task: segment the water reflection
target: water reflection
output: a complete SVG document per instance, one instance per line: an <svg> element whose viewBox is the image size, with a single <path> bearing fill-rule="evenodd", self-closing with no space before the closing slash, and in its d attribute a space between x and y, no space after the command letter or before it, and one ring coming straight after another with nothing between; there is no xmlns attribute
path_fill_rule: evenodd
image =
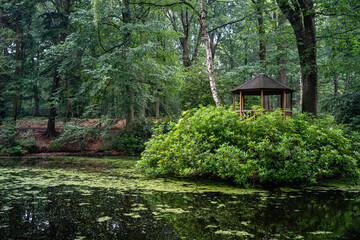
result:
<svg viewBox="0 0 360 240"><path fill-rule="evenodd" d="M147 191L138 188L124 190L116 188L94 187L72 184L64 184L65 177L61 173L39 176L30 171L18 171L11 168L1 170L0 181L0 239L360 239L360 195L359 191L319 190L308 190L289 192L277 191L248 194L229 194L218 192L201 192ZM38 184L40 178L46 180L46 184ZM36 178L35 182L28 183L29 177ZM75 174L72 178L82 180Z"/></svg>

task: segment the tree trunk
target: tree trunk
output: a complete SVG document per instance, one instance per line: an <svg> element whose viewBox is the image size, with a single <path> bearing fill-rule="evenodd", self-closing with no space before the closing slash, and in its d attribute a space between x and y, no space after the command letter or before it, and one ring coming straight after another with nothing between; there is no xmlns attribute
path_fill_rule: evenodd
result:
<svg viewBox="0 0 360 240"><path fill-rule="evenodd" d="M298 72L299 84L299 99L298 104L301 109L302 106L303 90L302 76L301 71Z"/></svg>
<svg viewBox="0 0 360 240"><path fill-rule="evenodd" d="M4 93L7 87L9 77L8 72L7 64L8 60L8 56L9 54L7 45L5 44L3 52L4 52L4 62L5 60L4 73L0 75L2 75L1 79L2 81L0 84L0 91ZM0 111L0 122L1 124L1 120L6 118L7 114L7 108L5 96L4 96L0 98L0 106L1 104Z"/></svg>
<svg viewBox="0 0 360 240"><path fill-rule="evenodd" d="M265 69L266 51L265 36L265 32L263 15L263 11L264 1L262 0L257 0L257 2L254 0L253 1L253 2L256 6L257 18L258 23L258 27L259 47L259 56L260 62L262 69Z"/></svg>
<svg viewBox="0 0 360 240"><path fill-rule="evenodd" d="M160 116L160 88L161 87L157 86L157 91L156 100L157 98L156 105L156 115L155 117L157 120Z"/></svg>
<svg viewBox="0 0 360 240"><path fill-rule="evenodd" d="M290 1L296 6L292 7L289 0L276 0L282 12L290 22L294 31L296 38L301 70L303 83L302 111L311 113L317 118L317 111L318 93L317 89L318 81L317 56L316 53L317 49L316 45L315 14L313 0L298 0Z"/></svg>
<svg viewBox="0 0 360 240"><path fill-rule="evenodd" d="M48 121L47 128L44 134L45 136L50 137L55 137L59 135L55 128L56 109L54 101L54 99L53 99L57 90L59 86L60 78L57 70L55 70L54 73L53 78L52 93L50 105Z"/></svg>
<svg viewBox="0 0 360 240"><path fill-rule="evenodd" d="M336 97L338 94L338 75L339 74L335 73L334 80L334 93Z"/></svg>
<svg viewBox="0 0 360 240"><path fill-rule="evenodd" d="M16 22L16 32L17 34L15 43L16 51L15 56L16 64L14 76L15 86L15 92L13 98L13 108L12 117L14 122L16 122L18 114L18 104L20 92L19 80L18 78L20 74L20 58L21 60L20 53L20 49L21 21L21 13L19 12L17 13Z"/></svg>
<svg viewBox="0 0 360 240"><path fill-rule="evenodd" d="M283 53L285 49L285 45L284 42L279 39L276 45L278 53L279 52L281 52L281 54L277 56L277 65L279 69L277 75L277 80L282 83L285 84L287 83L287 71L285 67L285 66L287 62L287 56ZM286 23L286 19L284 15L280 14L278 17L275 12L274 15L274 19L276 20L276 24L275 28L278 29L282 28L285 23ZM281 107L281 98L279 95L277 98L277 105L280 109Z"/></svg>
<svg viewBox="0 0 360 240"><path fill-rule="evenodd" d="M349 72L346 73L345 84L345 92L349 91L348 90L349 82L350 75L349 77Z"/></svg>
<svg viewBox="0 0 360 240"><path fill-rule="evenodd" d="M59 135L55 128L56 108L55 104L53 99L51 99L49 112L48 123L46 131L44 133L45 136L50 137L55 137ZM64 30L68 29L69 18L70 12L71 0L64 0L64 2L60 2L60 4L63 3L64 10L63 14L66 19L66 24L65 22ZM60 80L59 71L58 73L57 65L54 71L53 79L52 92L52 98L54 97L59 86ZM66 39L67 35L66 31L63 32L65 33L60 34L59 38L60 42L64 42ZM57 40L55 40L54 45L58 44ZM59 10L61 7L63 6L59 6Z"/></svg>
<svg viewBox="0 0 360 240"><path fill-rule="evenodd" d="M40 116L39 109L39 90L37 85L36 82L33 86L34 100L34 110L33 115L36 117Z"/></svg>
<svg viewBox="0 0 360 240"><path fill-rule="evenodd" d="M140 118L145 118L146 116L146 99L142 94L141 98L142 97L140 104ZM145 73L141 72L140 82L141 86L143 86L144 80L144 74ZM145 92L144 90L143 92Z"/></svg>
<svg viewBox="0 0 360 240"><path fill-rule="evenodd" d="M218 106L222 106L222 105L218 96L213 70L213 62L208 32L206 22L206 13L204 4L204 0L200 0L201 12L201 21L205 43L206 52L207 58L207 63L208 73L212 95L216 105Z"/></svg>

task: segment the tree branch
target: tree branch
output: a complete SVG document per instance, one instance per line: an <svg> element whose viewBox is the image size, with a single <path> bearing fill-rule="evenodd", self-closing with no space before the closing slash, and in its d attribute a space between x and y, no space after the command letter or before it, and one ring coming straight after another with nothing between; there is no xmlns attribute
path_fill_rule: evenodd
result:
<svg viewBox="0 0 360 240"><path fill-rule="evenodd" d="M222 28L228 25L234 24L235 23L240 22L246 19L248 16L246 16L242 18L237 20L226 23L215 28L207 32L210 33L217 30L217 29Z"/></svg>

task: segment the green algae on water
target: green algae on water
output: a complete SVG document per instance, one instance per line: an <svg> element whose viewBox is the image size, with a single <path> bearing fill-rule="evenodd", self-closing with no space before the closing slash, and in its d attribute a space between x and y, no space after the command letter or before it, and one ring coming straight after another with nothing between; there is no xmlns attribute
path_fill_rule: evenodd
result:
<svg viewBox="0 0 360 240"><path fill-rule="evenodd" d="M97 222L101 222L99 223L107 221L112 219L112 218L108 216L103 216L105 217L101 217L97 219Z"/></svg>

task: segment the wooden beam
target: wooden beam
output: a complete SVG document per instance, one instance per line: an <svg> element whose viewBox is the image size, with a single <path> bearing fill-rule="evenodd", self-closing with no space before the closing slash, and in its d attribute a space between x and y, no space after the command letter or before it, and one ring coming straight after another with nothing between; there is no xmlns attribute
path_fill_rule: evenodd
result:
<svg viewBox="0 0 360 240"><path fill-rule="evenodd" d="M291 91L290 96L290 110L293 111L293 94Z"/></svg>
<svg viewBox="0 0 360 240"><path fill-rule="evenodd" d="M284 91L282 95L282 103L283 117L285 121L286 118L286 92Z"/></svg>
<svg viewBox="0 0 360 240"><path fill-rule="evenodd" d="M264 94L262 89L261 92L261 108L264 109Z"/></svg>
<svg viewBox="0 0 360 240"><path fill-rule="evenodd" d="M286 109L286 94L284 90L282 100L282 108L284 112Z"/></svg>
<svg viewBox="0 0 360 240"><path fill-rule="evenodd" d="M243 93L242 96L242 101L241 99L242 105L241 107L243 112L245 110L244 106L245 102L245 98Z"/></svg>
<svg viewBox="0 0 360 240"><path fill-rule="evenodd" d="M235 111L235 94L233 92L233 111Z"/></svg>
<svg viewBox="0 0 360 240"><path fill-rule="evenodd" d="M239 105L240 115L241 117L242 111L242 93L240 90L239 96L240 100L239 98Z"/></svg>

